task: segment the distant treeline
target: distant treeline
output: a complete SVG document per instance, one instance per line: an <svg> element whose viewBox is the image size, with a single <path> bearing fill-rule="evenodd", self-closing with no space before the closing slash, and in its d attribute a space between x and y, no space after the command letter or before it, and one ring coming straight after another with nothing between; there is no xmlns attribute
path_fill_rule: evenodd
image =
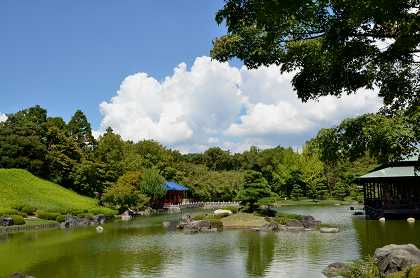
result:
<svg viewBox="0 0 420 278"><path fill-rule="evenodd" d="M124 140L110 128L96 140L92 135L91 126L83 112L77 110L68 123L59 117L48 117L47 111L38 105L9 115L5 122L0 123L0 168L25 168L36 175L50 180L84 195L91 196L105 191L117 182L120 177L134 173L141 173L154 168L164 179L177 181L191 188L190 197L202 200L232 200L236 198L244 182L245 173L251 170L259 173L271 192L276 196L297 198L304 197L312 198L343 197L358 193L352 182L355 177L366 172L382 162L398 159L417 150L419 142L419 109L389 116L384 114L368 114L355 118L344 120L338 127L320 130L317 136L307 142L300 153L280 146L263 150L253 147L241 153L231 153L215 146L202 153L185 154L166 148L156 141L146 140L136 143Z"/></svg>

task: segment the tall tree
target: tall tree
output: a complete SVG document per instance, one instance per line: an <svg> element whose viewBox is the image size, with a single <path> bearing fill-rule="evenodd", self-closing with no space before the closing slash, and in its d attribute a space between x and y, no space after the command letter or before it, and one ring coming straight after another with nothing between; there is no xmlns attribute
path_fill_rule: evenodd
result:
<svg viewBox="0 0 420 278"><path fill-rule="evenodd" d="M299 97L304 101L324 95L340 95L344 92L351 93L361 88L369 88L378 87L385 104L395 108L420 105L420 62L414 58L420 56L420 5L418 0L342 0L338 1L310 0L297 1L285 0L225 0L224 7L216 13L216 20L218 24L225 22L227 26L227 34L216 39L210 56L221 61L226 61L233 57L238 57L250 68L274 64L281 65L281 71L296 72L292 82Z"/></svg>
<svg viewBox="0 0 420 278"><path fill-rule="evenodd" d="M244 182L238 194L237 198L245 208L245 210L250 211L255 211L258 207L258 200L275 195L270 189L268 183L261 173L252 170L248 170L245 174L244 178Z"/></svg>
<svg viewBox="0 0 420 278"><path fill-rule="evenodd" d="M48 171L47 166L45 162L45 158L47 150L46 145L46 130L45 125L47 118L47 111L39 106L35 106L18 112L14 114L9 114L5 122L0 123L0 167L9 168L23 168L28 170L37 175L46 176Z"/></svg>
<svg viewBox="0 0 420 278"><path fill-rule="evenodd" d="M70 120L68 124L68 131L70 135L77 143L82 150L89 152L93 150L96 145L96 141L92 134L91 126L87 119L87 118L81 110L77 110Z"/></svg>

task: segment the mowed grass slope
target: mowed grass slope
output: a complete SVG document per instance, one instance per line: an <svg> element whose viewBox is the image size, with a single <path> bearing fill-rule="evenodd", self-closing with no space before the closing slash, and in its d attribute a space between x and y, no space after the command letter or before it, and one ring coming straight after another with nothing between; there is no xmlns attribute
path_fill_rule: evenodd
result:
<svg viewBox="0 0 420 278"><path fill-rule="evenodd" d="M62 212L74 210L88 210L90 211L99 208L96 200L88 197L82 196L57 184L44 180L33 175L28 171L20 169L0 169L0 209L8 209L26 206L33 207L39 210Z"/></svg>

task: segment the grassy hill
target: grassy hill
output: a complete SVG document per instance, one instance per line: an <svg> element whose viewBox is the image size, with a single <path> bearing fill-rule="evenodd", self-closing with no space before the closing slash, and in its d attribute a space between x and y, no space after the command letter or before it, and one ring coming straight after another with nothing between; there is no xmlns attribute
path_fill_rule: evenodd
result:
<svg viewBox="0 0 420 278"><path fill-rule="evenodd" d="M0 169L0 210L4 211L13 208L32 207L38 210L60 212L62 213L72 211L85 211L101 213L101 211L111 211L111 210L100 207L95 199L79 195L74 192L54 183L44 180L33 175L28 171L20 169Z"/></svg>

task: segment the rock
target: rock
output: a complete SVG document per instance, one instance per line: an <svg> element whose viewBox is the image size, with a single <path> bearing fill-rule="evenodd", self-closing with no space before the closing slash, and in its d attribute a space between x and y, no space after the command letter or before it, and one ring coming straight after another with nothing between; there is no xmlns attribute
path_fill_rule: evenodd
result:
<svg viewBox="0 0 420 278"><path fill-rule="evenodd" d="M0 219L1 222L0 223L1 226L12 226L14 223L12 218L8 217L3 217L1 218Z"/></svg>
<svg viewBox="0 0 420 278"><path fill-rule="evenodd" d="M104 224L106 220L106 216L104 215L96 215L95 218L96 223L103 225Z"/></svg>
<svg viewBox="0 0 420 278"><path fill-rule="evenodd" d="M406 268L416 264L420 264L420 251L415 245L411 244L401 245L391 244L375 250L374 257L377 260L379 269L380 269L381 273L388 274L404 270Z"/></svg>
<svg viewBox="0 0 420 278"><path fill-rule="evenodd" d="M321 224L321 222L316 220L315 219L313 216L304 216L302 221L301 221L304 227L312 229Z"/></svg>
<svg viewBox="0 0 420 278"><path fill-rule="evenodd" d="M169 227L171 223L168 221L163 221L162 224L163 227L168 228Z"/></svg>
<svg viewBox="0 0 420 278"><path fill-rule="evenodd" d="M338 233L339 231L339 229L335 227L322 227L321 229L320 227L320 232L323 233Z"/></svg>
<svg viewBox="0 0 420 278"><path fill-rule="evenodd" d="M210 230L213 231L213 229L219 230L223 230L223 225L221 221L214 221L202 220L198 220L196 221L192 221L189 223L181 223L177 226L181 229L188 230L188 233L191 233L191 231L204 232L206 232Z"/></svg>
<svg viewBox="0 0 420 278"><path fill-rule="evenodd" d="M286 226L286 230L289 231L304 231L305 229L305 227L303 226Z"/></svg>
<svg viewBox="0 0 420 278"><path fill-rule="evenodd" d="M289 220L286 224L287 227L300 227L304 228L304 226L302 222L303 221L297 220Z"/></svg>
<svg viewBox="0 0 420 278"><path fill-rule="evenodd" d="M97 225L96 230L98 233L102 233L103 231L104 230L102 226L98 226Z"/></svg>
<svg viewBox="0 0 420 278"><path fill-rule="evenodd" d="M35 277L31 276L21 273L14 273L9 277L12 278L33 278Z"/></svg>
<svg viewBox="0 0 420 278"><path fill-rule="evenodd" d="M64 228L69 228L79 226L81 223L81 219L76 216L71 215L67 215L66 214L65 219L61 224L61 227Z"/></svg>
<svg viewBox="0 0 420 278"><path fill-rule="evenodd" d="M378 219L380 222L385 222L386 221L385 217L382 217Z"/></svg>
<svg viewBox="0 0 420 278"><path fill-rule="evenodd" d="M331 264L330 264L321 272L327 277L340 277L341 275L348 267L346 264L340 262L336 262Z"/></svg>
<svg viewBox="0 0 420 278"><path fill-rule="evenodd" d="M128 210L124 212L119 216L121 216L121 220L126 221L132 220L131 219L132 217L130 212Z"/></svg>
<svg viewBox="0 0 420 278"><path fill-rule="evenodd" d="M415 218L410 218L412 217L408 218L407 217L407 222L410 223L415 223Z"/></svg>
<svg viewBox="0 0 420 278"><path fill-rule="evenodd" d="M228 216L232 214L232 211L228 210L220 209L218 209L214 211L214 215L219 216Z"/></svg>
<svg viewBox="0 0 420 278"><path fill-rule="evenodd" d="M260 231L268 232L269 231L279 231L279 225L275 223L270 223L263 225L260 229Z"/></svg>

